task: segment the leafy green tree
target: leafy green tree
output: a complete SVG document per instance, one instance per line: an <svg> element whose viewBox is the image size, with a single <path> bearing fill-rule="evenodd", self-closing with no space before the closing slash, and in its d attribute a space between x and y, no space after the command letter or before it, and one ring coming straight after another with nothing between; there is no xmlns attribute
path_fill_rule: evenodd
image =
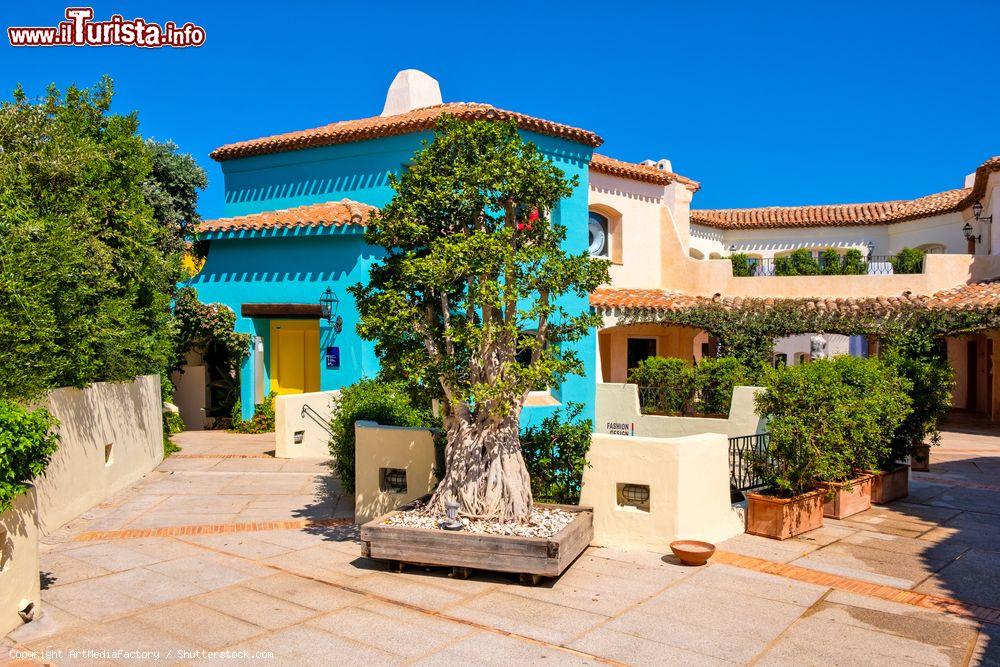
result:
<svg viewBox="0 0 1000 667"><path fill-rule="evenodd" d="M733 276L738 277L749 277L753 273L749 255L742 253L735 253L730 256L730 258L732 265Z"/></svg>
<svg viewBox="0 0 1000 667"><path fill-rule="evenodd" d="M844 253L841 273L845 275L863 275L867 273L868 269L867 262L859 249L849 249L845 254Z"/></svg>
<svg viewBox="0 0 1000 667"><path fill-rule="evenodd" d="M146 140L145 145L151 164L150 173L142 184L143 196L153 211L153 217L168 232L162 236L162 252L166 255L183 253L189 250L193 230L202 220L197 211L198 192L208 186L207 175L190 154L179 153L179 147L171 141L161 142Z"/></svg>
<svg viewBox="0 0 1000 667"><path fill-rule="evenodd" d="M819 264L810 251L806 249L797 249L788 255L775 258L775 275L784 276L795 276L820 275L820 268Z"/></svg>
<svg viewBox="0 0 1000 667"><path fill-rule="evenodd" d="M401 176L390 179L395 198L373 218L366 231L367 243L385 248L387 255L371 268L369 283L351 288L361 315L359 333L375 342L381 362L393 372L430 387L442 397L443 423L446 433L445 474L431 501L439 510L446 501L457 501L465 515L507 521L527 521L531 512L531 489L519 442L519 416L526 396L533 387L558 385L567 374L582 372L582 363L569 344L586 336L601 320L587 309L569 310L561 305L563 296L574 295L581 301L608 278L607 262L592 259L585 253L571 255L561 247L568 230L549 216L576 185L533 144L522 139L513 123L480 121L469 123L445 116L439 121L433 141L424 145Z"/></svg>
<svg viewBox="0 0 1000 667"><path fill-rule="evenodd" d="M746 368L738 359L731 357L709 358L701 360L694 370L695 383L699 394L699 412L706 414L728 414L731 406L733 390L737 386L744 386L752 384L751 375Z"/></svg>
<svg viewBox="0 0 1000 667"><path fill-rule="evenodd" d="M31 399L56 386L83 386L99 380L129 380L140 374L164 371L172 357L170 298L181 260L177 253L167 252L169 229L158 223L144 193L153 168L150 153L138 133L138 116L110 113L113 86L107 77L91 89L50 87L43 100L29 100L19 87L11 101L0 104L0 337L0 398Z"/></svg>

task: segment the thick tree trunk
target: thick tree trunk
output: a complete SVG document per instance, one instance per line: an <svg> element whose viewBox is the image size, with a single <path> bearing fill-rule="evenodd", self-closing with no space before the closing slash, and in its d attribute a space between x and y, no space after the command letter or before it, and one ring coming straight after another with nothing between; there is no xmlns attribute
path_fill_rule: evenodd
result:
<svg viewBox="0 0 1000 667"><path fill-rule="evenodd" d="M518 415L514 414L503 419L477 418L470 413L466 406L460 406L445 418L447 437L445 457L446 472L431 501L431 506L443 513L446 501L455 500L460 504L460 514L464 516L506 522L526 522L530 520L532 500L529 476L520 449Z"/></svg>

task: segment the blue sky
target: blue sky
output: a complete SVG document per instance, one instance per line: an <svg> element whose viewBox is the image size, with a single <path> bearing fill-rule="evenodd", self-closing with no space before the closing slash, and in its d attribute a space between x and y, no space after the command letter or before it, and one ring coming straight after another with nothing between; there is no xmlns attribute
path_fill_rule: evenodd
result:
<svg viewBox="0 0 1000 667"><path fill-rule="evenodd" d="M0 92L5 99L18 81L32 94L40 94L49 82L89 84L108 72L117 84L116 110L139 112L144 136L174 140L208 169L211 185L202 197L201 211L207 218L221 214L223 199L221 170L207 155L223 143L380 113L388 83L399 69L418 68L439 79L445 101L478 101L590 129L605 137L601 152L624 160L669 157L676 171L703 182L693 204L697 208L851 202L913 197L961 186L963 177L989 156L1000 154L999 100L993 31L1000 25L1000 3L991 0L940 2L588 2L489 2L479 8L467 2L300 2L277 3L135 2L94 2L98 20L116 13L156 21L195 22L207 30L207 44L195 49L81 48L13 49L3 37L0 47ZM35 2L4 7L2 25L56 25L67 4Z"/></svg>

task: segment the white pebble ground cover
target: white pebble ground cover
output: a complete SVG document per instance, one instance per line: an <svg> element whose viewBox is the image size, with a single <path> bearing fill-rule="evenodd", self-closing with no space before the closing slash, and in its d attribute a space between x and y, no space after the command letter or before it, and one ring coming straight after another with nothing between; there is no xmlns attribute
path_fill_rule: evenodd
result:
<svg viewBox="0 0 1000 667"><path fill-rule="evenodd" d="M534 507L530 523L505 523L460 517L465 532L485 534L548 538L554 536L573 520L574 514L560 509ZM384 521L382 525L388 525L436 530L442 530L440 524L444 517L439 514L429 512L423 505L410 510L393 514Z"/></svg>

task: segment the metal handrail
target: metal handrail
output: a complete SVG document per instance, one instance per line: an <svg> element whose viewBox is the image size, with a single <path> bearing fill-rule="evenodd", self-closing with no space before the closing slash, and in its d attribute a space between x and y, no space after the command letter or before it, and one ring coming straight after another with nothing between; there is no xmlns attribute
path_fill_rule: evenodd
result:
<svg viewBox="0 0 1000 667"><path fill-rule="evenodd" d="M333 434L328 422L324 421L322 415L310 406L306 404L302 408L300 415L300 417L304 418L308 416L311 419L324 430L328 433L328 435L332 438Z"/></svg>

